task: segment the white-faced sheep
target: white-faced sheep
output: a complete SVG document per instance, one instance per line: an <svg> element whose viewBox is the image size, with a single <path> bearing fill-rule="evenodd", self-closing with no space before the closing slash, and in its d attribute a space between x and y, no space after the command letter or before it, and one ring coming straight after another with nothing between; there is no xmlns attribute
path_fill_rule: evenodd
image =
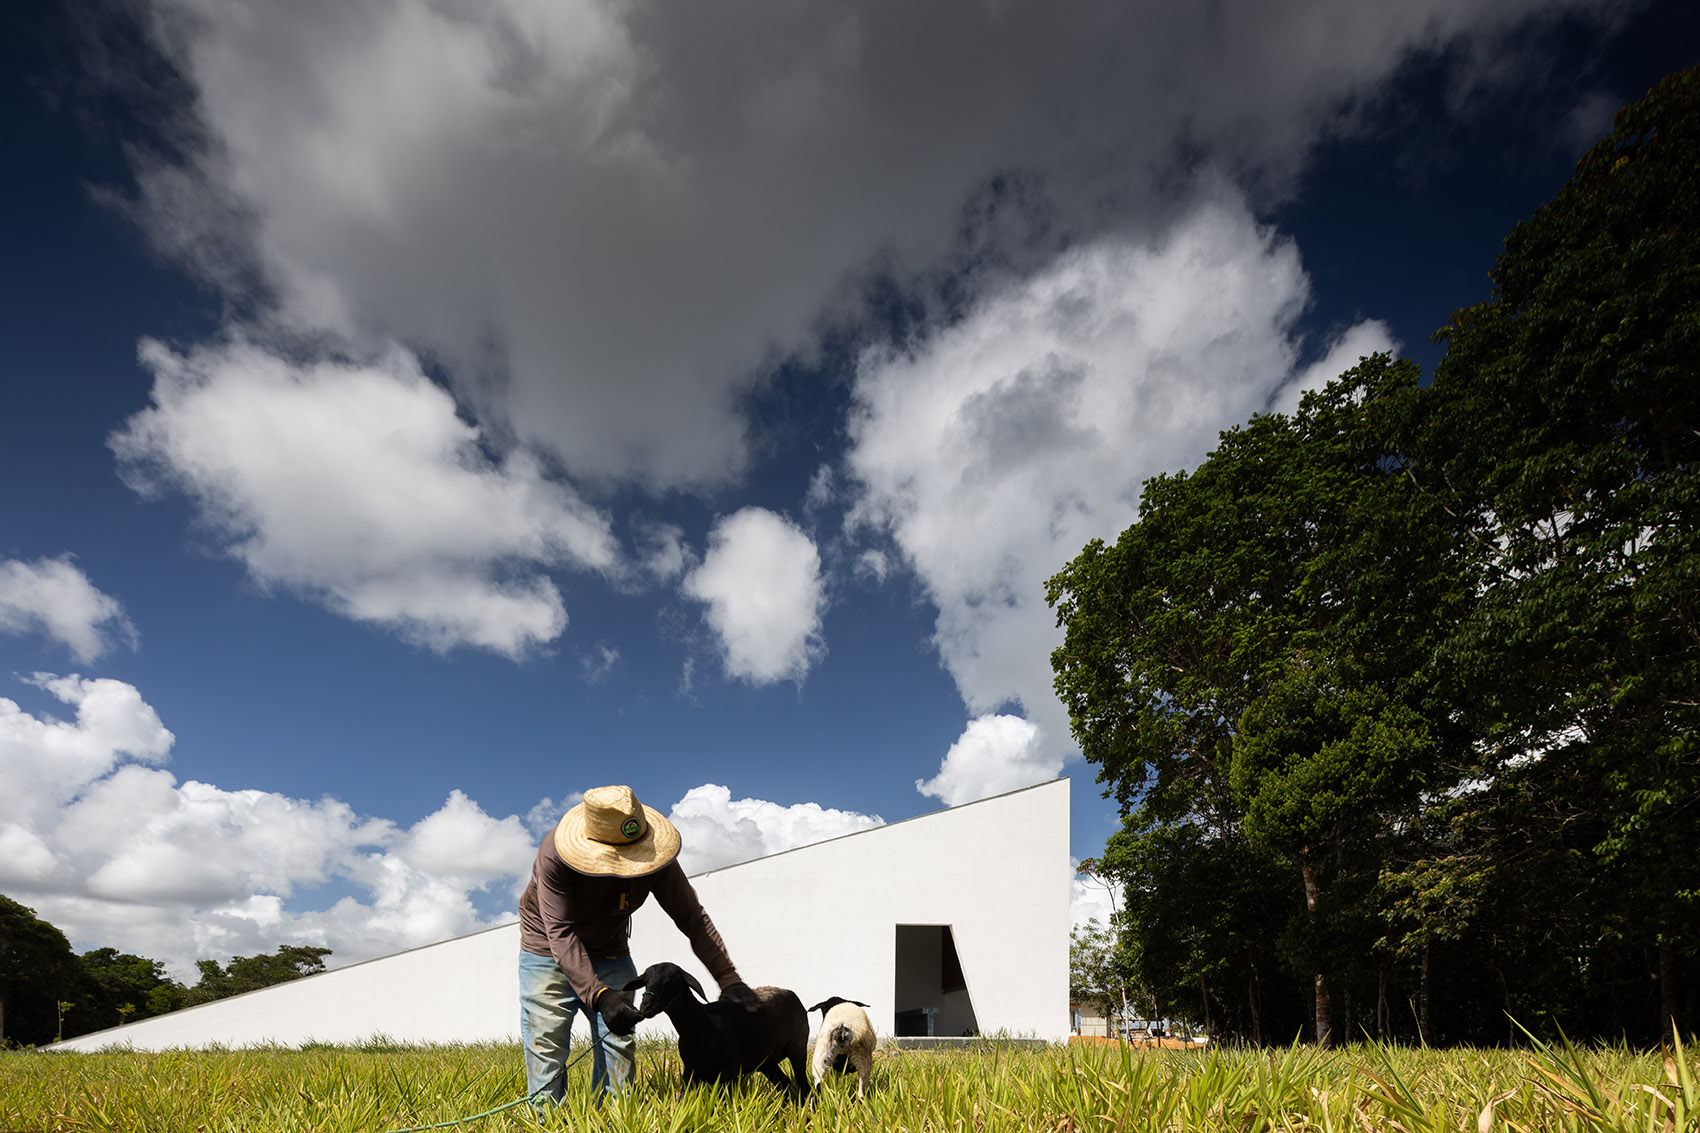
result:
<svg viewBox="0 0 1700 1133"><path fill-rule="evenodd" d="M646 1019L665 1013L675 1029L686 1084L731 1081L742 1075L759 1071L781 1089L795 1093L800 1102L811 1092L804 1067L808 1036L807 1013L794 991L773 987L753 988L760 1005L753 1011L723 1000L708 1002L699 982L685 970L667 962L648 966L625 990L645 989L640 1011ZM789 1061L790 1079L780 1069L781 1061Z"/></svg>
<svg viewBox="0 0 1700 1133"><path fill-rule="evenodd" d="M868 1004L833 996L808 1009L823 1012L823 1021L815 1044L812 1067L815 1084L819 1086L828 1068L843 1072L853 1067L858 1075L857 1096L862 1098L869 1085L876 1037L869 1017L863 1009Z"/></svg>

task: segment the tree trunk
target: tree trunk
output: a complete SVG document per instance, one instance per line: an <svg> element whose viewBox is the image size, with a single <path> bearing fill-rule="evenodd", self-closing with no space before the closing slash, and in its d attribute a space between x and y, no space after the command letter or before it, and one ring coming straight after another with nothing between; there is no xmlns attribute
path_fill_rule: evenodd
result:
<svg viewBox="0 0 1700 1133"><path fill-rule="evenodd" d="M1510 995L1508 982L1503 971L1496 967L1495 971L1499 978L1502 992L1502 1013L1506 1016L1507 1034L1507 1048L1517 1046L1517 1028Z"/></svg>
<svg viewBox="0 0 1700 1133"><path fill-rule="evenodd" d="M1251 977L1248 986L1252 1045L1260 1048L1263 1044L1261 1025L1260 981L1255 959L1253 957L1250 961Z"/></svg>
<svg viewBox="0 0 1700 1133"><path fill-rule="evenodd" d="M1422 948L1420 967L1419 1006L1418 1014L1419 1040L1424 1045L1428 1045L1430 1029L1430 947L1426 941Z"/></svg>
<svg viewBox="0 0 1700 1133"><path fill-rule="evenodd" d="M1385 961L1378 962L1376 1025L1377 1040L1384 1043L1387 1039L1390 1020L1387 998L1387 975Z"/></svg>
<svg viewBox="0 0 1700 1133"><path fill-rule="evenodd" d="M1658 973L1660 1000L1660 1018L1661 1039L1667 1049L1674 1049L1675 1023L1677 1009L1676 966L1672 946L1663 942L1658 949Z"/></svg>
<svg viewBox="0 0 1700 1133"><path fill-rule="evenodd" d="M1332 1047L1332 1007L1324 975L1319 970L1314 977L1316 1041L1320 1047ZM1301 864L1307 910L1311 917L1314 932L1320 894L1320 886L1315 867L1307 860Z"/></svg>

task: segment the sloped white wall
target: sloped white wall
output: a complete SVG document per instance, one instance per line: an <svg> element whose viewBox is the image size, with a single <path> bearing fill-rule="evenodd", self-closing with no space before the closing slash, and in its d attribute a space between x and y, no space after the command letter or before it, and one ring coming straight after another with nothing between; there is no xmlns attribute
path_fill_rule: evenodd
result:
<svg viewBox="0 0 1700 1133"><path fill-rule="evenodd" d="M790 987L809 1005L834 994L867 1002L877 1030L893 1033L897 924L950 924L981 1031L1064 1041L1068 1033L1069 858L1068 780L1059 780L692 877L693 883L747 982ZM404 1042L429 1043L518 1040L517 925L509 925L66 1041L54 1049L92 1050L120 1043L138 1049L361 1041L379 1034ZM634 915L633 954L639 968L662 959L693 970L712 996L714 988L680 933L651 901ZM664 1019L642 1033L665 1033Z"/></svg>

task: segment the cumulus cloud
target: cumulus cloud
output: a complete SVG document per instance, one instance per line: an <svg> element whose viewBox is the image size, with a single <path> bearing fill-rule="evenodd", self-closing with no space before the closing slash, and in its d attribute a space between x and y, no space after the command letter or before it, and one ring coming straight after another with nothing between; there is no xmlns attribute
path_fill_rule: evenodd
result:
<svg viewBox="0 0 1700 1133"><path fill-rule="evenodd" d="M0 633L42 633L63 645L79 663L87 664L99 658L120 641L135 647L137 636L120 603L97 589L67 555L28 562L17 560L0 561Z"/></svg>
<svg viewBox="0 0 1700 1133"><path fill-rule="evenodd" d="M948 750L935 778L915 781L917 790L952 806L1054 778L1061 762L1039 744L1039 728L1020 716L987 714L970 721L962 735Z"/></svg>
<svg viewBox="0 0 1700 1133"><path fill-rule="evenodd" d="M907 352L871 351L859 366L847 466L863 493L848 522L890 535L938 607L934 641L973 719L923 792L951 803L1053 777L1071 751L1067 717L1053 692L1049 657L1061 634L1044 599L1044 583L1094 537L1113 538L1136 518L1141 483L1158 472L1191 466L1212 447L1220 429L1266 408L1280 390L1314 386L1366 353L1392 347L1380 323L1353 326L1315 366L1303 367L1296 325L1310 294L1296 246L1257 224L1239 193L1218 185L1199 205L1154 239L1107 237L1059 256L1047 270L985 298L960 322ZM1005 714L1013 705L1029 724Z"/></svg>
<svg viewBox="0 0 1700 1133"><path fill-rule="evenodd" d="M734 864L883 825L880 816L826 808L812 802L788 806L753 798L733 800L729 788L715 784L704 784L688 791L669 813L669 820L680 829L682 841L680 860L687 873L693 874Z"/></svg>
<svg viewBox="0 0 1700 1133"><path fill-rule="evenodd" d="M1289 414L1296 412L1304 394L1320 390L1343 373L1357 365L1363 357L1382 352L1396 352L1400 345L1385 322L1378 320L1366 320L1351 327L1331 341L1322 357L1298 373L1296 377L1285 385L1270 407L1271 411Z"/></svg>
<svg viewBox="0 0 1700 1133"><path fill-rule="evenodd" d="M519 817L494 818L458 789L435 811L404 830L387 819L360 816L336 798L307 799L178 779L164 767L174 739L135 687L115 680L38 674L30 683L76 711L74 721L33 714L0 697L0 888L67 932L79 948L109 945L165 961L178 977L193 979L193 960L269 951L286 942L332 946L339 965L489 926L474 906L475 893L514 891L528 872L536 841ZM325 882L338 882L357 891L325 909L294 909L290 899Z"/></svg>
<svg viewBox="0 0 1700 1133"><path fill-rule="evenodd" d="M701 564L683 579L682 592L707 606L705 617L718 638L727 674L756 685L801 680L825 652L820 636L822 614L826 600L819 551L807 535L783 517L761 508L749 507L717 521L710 533L708 550Z"/></svg>
<svg viewBox="0 0 1700 1133"><path fill-rule="evenodd" d="M76 710L75 720L67 721L26 713L15 701L0 696L0 819L37 832L88 784L103 778L127 758L156 765L166 759L174 738L132 685L109 679L87 679L74 674L64 677L38 673L28 682ZM0 857L0 870L7 868Z"/></svg>
<svg viewBox="0 0 1700 1133"><path fill-rule="evenodd" d="M459 789L453 790L441 808L414 825L395 850L402 861L424 874L440 878L451 878L477 887L513 875L520 864L528 869L535 850L534 840L519 817L493 818Z"/></svg>
<svg viewBox="0 0 1700 1133"><path fill-rule="evenodd" d="M873 258L904 276L1000 262L1126 226L1145 214L1179 161L1203 160L1278 193L1317 137L1351 128L1384 79L1414 55L1461 44L1459 90L1519 77L1495 45L1524 19L1553 11L1548 0L1420 0L1381 6L1350 0L1230 0L1215 5L871 0L777 8L765 3L611 5L589 0L501 0L479 5L399 0L235 6L215 0L150 0L151 33L194 93L171 158L137 149L135 213L159 245L246 299L256 279L267 325L353 342L403 340L439 358L480 414L558 457L572 474L634 481L653 489L725 484L743 470L751 450L741 403L773 361L810 345L823 320L842 313ZM1573 0L1571 10L1607 11L1599 0Z"/></svg>
<svg viewBox="0 0 1700 1133"><path fill-rule="evenodd" d="M480 431L460 418L449 395L425 377L415 357L396 348L367 364L324 362L297 365L253 343L236 341L179 354L146 340L139 357L155 378L152 407L133 416L110 440L131 485L145 492L175 487L195 500L205 525L257 582L302 594L348 617L392 628L413 642L439 651L466 645L515 657L560 635L568 619L558 589L543 571L552 565L616 573L620 558L606 518L565 486L546 477L536 459L519 450L498 461L484 454Z"/></svg>

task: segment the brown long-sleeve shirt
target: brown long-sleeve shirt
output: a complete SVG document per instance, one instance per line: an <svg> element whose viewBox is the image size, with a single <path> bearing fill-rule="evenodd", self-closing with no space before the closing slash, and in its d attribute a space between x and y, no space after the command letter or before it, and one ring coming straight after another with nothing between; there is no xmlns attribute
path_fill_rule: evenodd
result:
<svg viewBox="0 0 1700 1133"><path fill-rule="evenodd" d="M652 894L690 942L693 951L721 988L740 979L721 938L676 859L654 874L634 878L588 875L573 870L557 855L552 831L541 841L531 878L519 902L522 950L533 954L552 956L583 1003L590 1006L604 985L595 974L591 958L627 954L631 914Z"/></svg>

